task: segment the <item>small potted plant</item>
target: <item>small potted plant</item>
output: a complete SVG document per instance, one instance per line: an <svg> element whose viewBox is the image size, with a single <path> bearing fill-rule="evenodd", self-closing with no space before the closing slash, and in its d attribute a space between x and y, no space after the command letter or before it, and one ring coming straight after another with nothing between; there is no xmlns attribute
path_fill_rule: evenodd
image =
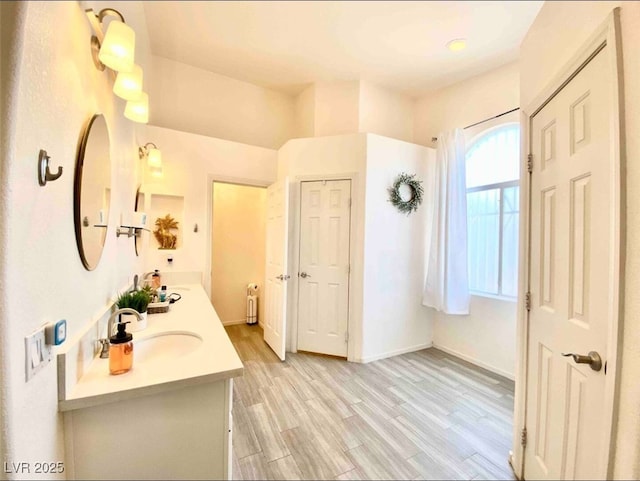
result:
<svg viewBox="0 0 640 481"><path fill-rule="evenodd" d="M142 316L142 320L138 320L136 316L132 314L124 313L120 314L121 318L120 322L130 322L128 331L132 332L141 331L147 327L147 307L151 300L151 294L149 289L144 289L126 292L120 295L116 302L117 308L130 308L135 310Z"/></svg>

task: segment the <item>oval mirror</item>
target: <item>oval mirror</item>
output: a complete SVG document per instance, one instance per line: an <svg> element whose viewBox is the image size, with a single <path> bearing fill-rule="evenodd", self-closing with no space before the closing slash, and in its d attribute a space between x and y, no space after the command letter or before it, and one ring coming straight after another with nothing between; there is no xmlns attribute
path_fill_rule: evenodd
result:
<svg viewBox="0 0 640 481"><path fill-rule="evenodd" d="M103 114L96 114L91 119L82 133L77 154L74 187L74 217L76 240L82 263L87 270L95 269L101 257L105 243L108 224L111 191L110 186L111 169L110 162L110 145L109 132Z"/></svg>

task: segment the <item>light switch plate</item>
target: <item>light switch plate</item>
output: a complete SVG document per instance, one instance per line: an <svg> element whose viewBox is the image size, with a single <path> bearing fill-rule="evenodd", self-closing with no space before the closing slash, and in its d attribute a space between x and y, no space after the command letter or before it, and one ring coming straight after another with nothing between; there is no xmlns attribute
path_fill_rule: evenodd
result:
<svg viewBox="0 0 640 481"><path fill-rule="evenodd" d="M52 351L51 346L47 345L45 339L45 328L41 327L30 335L25 337L25 373L26 381L28 381L46 365L51 361L52 355Z"/></svg>

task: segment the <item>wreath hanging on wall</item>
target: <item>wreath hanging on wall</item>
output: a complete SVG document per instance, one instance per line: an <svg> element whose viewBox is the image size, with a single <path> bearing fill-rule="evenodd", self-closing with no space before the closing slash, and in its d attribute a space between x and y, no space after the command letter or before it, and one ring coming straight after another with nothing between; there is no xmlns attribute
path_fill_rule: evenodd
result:
<svg viewBox="0 0 640 481"><path fill-rule="evenodd" d="M411 175L403 172L398 175L392 186L388 188L389 196L390 196L389 200L401 213L405 213L408 215L417 210L422 201L424 191L422 185L422 181L416 180L414 174ZM403 186L408 186L410 193L410 197L407 199L402 197L401 188Z"/></svg>

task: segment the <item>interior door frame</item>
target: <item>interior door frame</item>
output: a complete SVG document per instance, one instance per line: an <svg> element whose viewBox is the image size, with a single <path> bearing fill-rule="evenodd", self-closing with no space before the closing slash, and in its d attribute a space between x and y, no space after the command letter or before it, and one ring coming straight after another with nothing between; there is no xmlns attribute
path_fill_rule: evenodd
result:
<svg viewBox="0 0 640 481"><path fill-rule="evenodd" d="M348 310L347 330L348 334L347 353L347 361L353 361L356 343L354 323L353 301L354 285L354 257L356 242L357 199L355 195L357 188L358 174L353 172L342 174L310 175L296 176L292 183L291 195L296 197L290 200L295 207L294 211L293 228L290 232L294 234L290 240L292 247L291 279L290 286L293 290L291 309L290 352L297 352L298 337L299 293L299 280L298 275L300 264L301 204L301 182L351 180L350 232L349 255L350 262Z"/></svg>
<svg viewBox="0 0 640 481"><path fill-rule="evenodd" d="M207 196L206 219L205 225L207 234L206 249L207 249L206 258L206 269L203 281L205 290L210 300L212 295L211 289L212 267L213 220L213 183L216 182L226 183L244 186L258 187L265 188L277 181L268 181L261 179L257 179L243 178L213 174L207 174ZM262 326L261 320L259 320L259 325ZM264 290L264 285L260 287Z"/></svg>
<svg viewBox="0 0 640 481"><path fill-rule="evenodd" d="M619 8L615 8L593 34L577 51L571 59L530 104L521 110L521 172L528 173L528 155L531 150L530 137L532 119L565 85L569 83L605 45L610 67L607 73L612 78L610 129L610 152L613 163L610 215L614 221L612 264L612 285L609 294L611 301L609 334L607 346L607 368L605 384L605 420L602 435L609 440L602 455L607 472L594 474L595 478L612 479L615 444L615 424L618 408L619 363L622 350L618 347L622 341L623 303L620 294L625 291L623 274L625 243L624 220L625 214L623 201L625 197L624 180L621 175L624 164L623 104L622 77L622 64L620 36ZM523 260L519 275L519 283L515 397L514 402L513 447L510 462L517 477L523 479L525 469L522 436L527 414L527 393L529 338L529 314L526 308L525 297L530 288L530 269L531 175L522 175L521 180L520 198L521 206L520 235L519 258Z"/></svg>

